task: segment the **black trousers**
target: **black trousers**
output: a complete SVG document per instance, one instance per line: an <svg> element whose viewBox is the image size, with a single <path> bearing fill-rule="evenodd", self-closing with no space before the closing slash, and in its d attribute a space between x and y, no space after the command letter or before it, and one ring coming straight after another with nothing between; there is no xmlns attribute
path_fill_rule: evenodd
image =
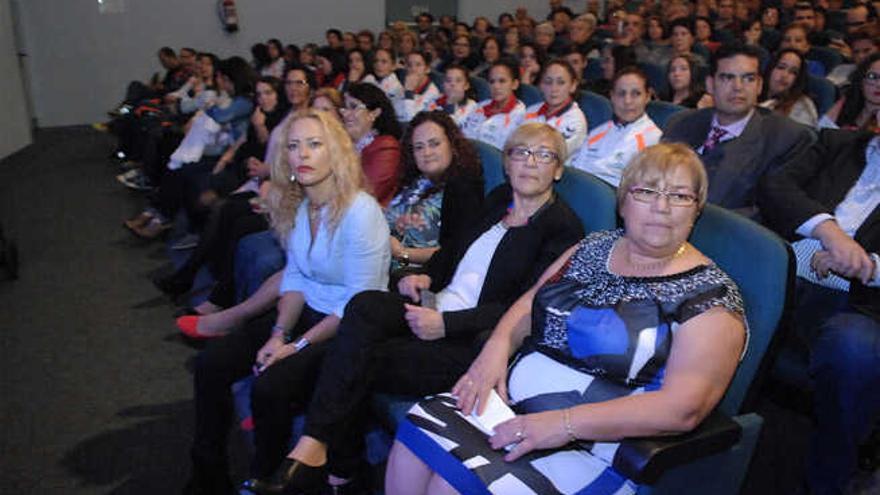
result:
<svg viewBox="0 0 880 495"><path fill-rule="evenodd" d="M307 413L306 434L329 444L328 464L332 474L349 479L356 470L362 454L365 419L370 407L369 400L372 392L420 396L448 390L467 369L480 350L472 337L442 339L434 341L422 341L414 336L404 318L406 298L398 294L368 290L359 294L350 301L336 336L326 353Z"/></svg>
<svg viewBox="0 0 880 495"><path fill-rule="evenodd" d="M239 239L247 235L265 230L269 227L266 216L252 212L249 200L256 196L253 192L233 194L213 208L197 245L185 263L175 273L176 279L192 284L200 268L206 263L217 283L209 300L222 307L230 307L234 301L234 259L236 247Z"/></svg>
<svg viewBox="0 0 880 495"><path fill-rule="evenodd" d="M253 320L243 328L211 343L196 359L194 386L196 423L194 443L191 452L196 472L213 473L222 476L229 472L226 452L228 436L234 413L233 397L230 388L233 383L251 374L257 352L269 338L276 315L274 311ZM255 381L252 394L252 405L257 453L253 469L255 476L269 476L283 459L290 436L291 424L295 410L292 403L306 404L327 343L313 345L269 367ZM299 335L327 316L306 306L291 334Z"/></svg>

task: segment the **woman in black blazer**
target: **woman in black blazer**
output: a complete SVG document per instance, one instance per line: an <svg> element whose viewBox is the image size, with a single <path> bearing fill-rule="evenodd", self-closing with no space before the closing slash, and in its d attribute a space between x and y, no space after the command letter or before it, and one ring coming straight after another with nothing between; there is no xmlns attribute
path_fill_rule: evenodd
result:
<svg viewBox="0 0 880 495"><path fill-rule="evenodd" d="M481 221L451 243L443 244L425 266L426 273L404 277L398 284L399 293L368 291L355 296L347 307L336 338L323 363L308 409L305 433L271 479L254 479L245 483L248 488L259 493L281 493L289 490L310 492L326 482L329 473L331 483L352 482L361 454L364 411L373 392L413 395L422 395L448 390L479 352L483 337L490 332L507 308L534 283L551 262L585 235L580 220L562 199L554 196L552 184L562 176L566 155L564 138L547 124L528 123L515 130L505 145L505 168L510 181L491 192L483 206ZM272 442L273 432L254 431L257 449L270 449L256 455L284 455L284 440Z"/></svg>

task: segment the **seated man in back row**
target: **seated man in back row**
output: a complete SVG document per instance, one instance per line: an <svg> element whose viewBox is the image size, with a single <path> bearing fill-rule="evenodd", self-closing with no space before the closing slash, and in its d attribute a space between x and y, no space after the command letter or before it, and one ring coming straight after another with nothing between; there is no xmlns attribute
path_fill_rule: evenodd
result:
<svg viewBox="0 0 880 495"><path fill-rule="evenodd" d="M794 314L795 338L810 349L810 376L814 385L814 411L816 422L807 467L808 483L813 494L842 494L856 467L857 449L880 417L880 255L880 136L849 131L824 130L816 143L767 178L762 184L759 195L759 206L769 225L784 237L792 240L797 262L796 309Z"/></svg>
<svg viewBox="0 0 880 495"><path fill-rule="evenodd" d="M762 86L759 63L759 52L754 47L738 44L720 46L713 58L710 74L706 79L707 91L714 97L715 108L682 111L670 118L662 138L662 142L684 142L697 152L706 168L709 180L708 201L755 219L759 218L756 205L757 185L766 173L786 163L792 156L812 142L813 134L809 129L787 118L756 107Z"/></svg>

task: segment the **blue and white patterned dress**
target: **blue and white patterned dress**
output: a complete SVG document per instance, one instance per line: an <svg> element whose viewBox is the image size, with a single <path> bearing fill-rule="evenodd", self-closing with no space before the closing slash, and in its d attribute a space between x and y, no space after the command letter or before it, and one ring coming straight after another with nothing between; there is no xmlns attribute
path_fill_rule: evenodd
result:
<svg viewBox="0 0 880 495"><path fill-rule="evenodd" d="M661 388L665 369L676 330L689 319L715 307L724 307L744 320L742 297L734 282L714 264L702 265L675 275L652 277L625 277L609 272L608 262L613 245L623 232L619 230L593 233L583 240L566 265L537 292L533 306L532 332L509 370L508 389L515 413L522 414L561 409L581 404L600 402ZM504 451L492 451L485 436L464 419L454 406L455 400L445 394L425 400L413 407L399 429L398 438L462 493L525 494L565 493L612 494L634 493L638 486L611 469L618 443L581 441L559 449L532 452L509 464L503 460Z"/></svg>

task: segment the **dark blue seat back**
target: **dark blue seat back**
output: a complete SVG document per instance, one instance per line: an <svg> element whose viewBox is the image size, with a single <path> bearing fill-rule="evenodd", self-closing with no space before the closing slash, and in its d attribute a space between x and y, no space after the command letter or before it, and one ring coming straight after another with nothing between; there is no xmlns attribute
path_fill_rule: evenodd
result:
<svg viewBox="0 0 880 495"><path fill-rule="evenodd" d="M653 88L654 92L658 94L661 94L665 92L668 85L667 78L666 67L658 64L644 62L639 64L639 67L644 71L648 78L649 85Z"/></svg>
<svg viewBox="0 0 880 495"><path fill-rule="evenodd" d="M819 116L824 115L834 104L836 100L836 89L833 83L824 78L808 75L807 82L807 93L814 102L816 106Z"/></svg>
<svg viewBox="0 0 880 495"><path fill-rule="evenodd" d="M574 168L566 167L562 179L555 185L555 190L575 212L582 222L586 233L602 230L614 229L617 223L616 210L616 197L614 189L600 179L590 174Z"/></svg>
<svg viewBox="0 0 880 495"><path fill-rule="evenodd" d="M518 99L522 101L527 106L543 101L543 96L539 89L532 85L521 83L515 93Z"/></svg>
<svg viewBox="0 0 880 495"><path fill-rule="evenodd" d="M577 103L587 118L588 128L589 131L610 120L613 115L613 110L609 99L591 91L581 91L577 97Z"/></svg>
<svg viewBox="0 0 880 495"><path fill-rule="evenodd" d="M470 84L475 93L478 102L491 98L490 87L488 81L480 77L470 77Z"/></svg>
<svg viewBox="0 0 880 495"><path fill-rule="evenodd" d="M442 93L445 75L443 72L435 71L437 70L431 70L430 77L432 81ZM405 80L401 79L401 84Z"/></svg>
<svg viewBox="0 0 880 495"><path fill-rule="evenodd" d="M652 100L647 104L646 112L654 123L662 130L665 129L665 126L669 118L676 113L685 109L685 107L668 102L657 100Z"/></svg>
<svg viewBox="0 0 880 495"><path fill-rule="evenodd" d="M725 395L719 405L721 411L731 416L739 413L747 394L784 311L787 291L792 283L790 249L785 241L768 229L740 215L719 207L707 204L696 224L689 241L711 259L735 281L742 292L750 334L747 350Z"/></svg>
<svg viewBox="0 0 880 495"><path fill-rule="evenodd" d="M487 195L493 189L506 181L506 177L503 167L503 156L501 151L489 144L479 140L471 140L471 142L476 148L480 158L482 166L484 178L484 191Z"/></svg>
<svg viewBox="0 0 880 495"><path fill-rule="evenodd" d="M837 65L841 64L844 60L841 54L836 50L832 48L819 46L814 46L809 51L806 56L807 59L818 61L825 66L826 73L830 73Z"/></svg>

